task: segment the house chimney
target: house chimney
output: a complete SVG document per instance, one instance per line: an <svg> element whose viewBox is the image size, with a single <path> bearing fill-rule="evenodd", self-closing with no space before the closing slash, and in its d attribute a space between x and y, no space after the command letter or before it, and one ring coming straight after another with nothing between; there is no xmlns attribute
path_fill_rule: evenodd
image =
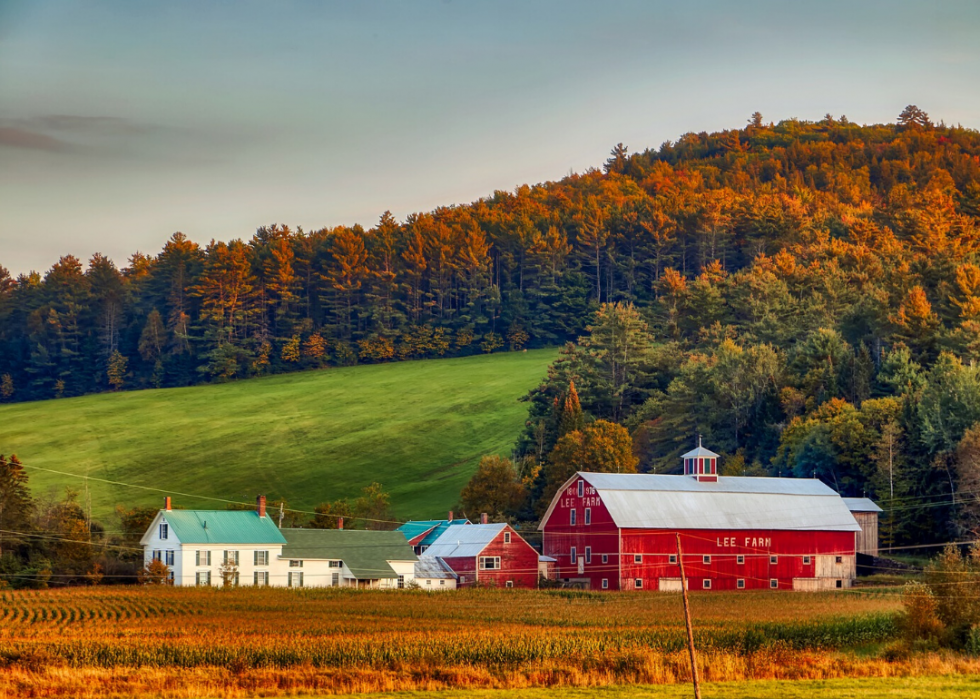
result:
<svg viewBox="0 0 980 699"><path fill-rule="evenodd" d="M344 529L344 518L342 517L338 517L337 522L337 529L342 530Z"/></svg>
<svg viewBox="0 0 980 699"><path fill-rule="evenodd" d="M164 507L165 511L171 511L172 507L171 506L171 497L166 495L164 503Z"/></svg>
<svg viewBox="0 0 980 699"><path fill-rule="evenodd" d="M488 514L486 513L481 513L480 520L482 525L483 524L488 524Z"/></svg>
<svg viewBox="0 0 980 699"><path fill-rule="evenodd" d="M450 510L448 513L448 520L446 521L452 522L454 517L453 511Z"/></svg>
<svg viewBox="0 0 980 699"><path fill-rule="evenodd" d="M266 517L266 496L262 495L258 495L256 500L257 510L259 517Z"/></svg>

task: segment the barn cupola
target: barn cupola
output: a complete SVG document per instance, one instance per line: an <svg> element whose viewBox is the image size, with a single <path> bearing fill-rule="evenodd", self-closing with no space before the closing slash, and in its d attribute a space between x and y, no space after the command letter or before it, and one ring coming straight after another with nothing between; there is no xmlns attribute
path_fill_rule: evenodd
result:
<svg viewBox="0 0 980 699"><path fill-rule="evenodd" d="M684 475L695 477L700 482L714 482L718 480L717 469L717 464L718 454L715 453L703 447L701 443L701 438L699 435L697 448L687 453L682 456L684 467Z"/></svg>

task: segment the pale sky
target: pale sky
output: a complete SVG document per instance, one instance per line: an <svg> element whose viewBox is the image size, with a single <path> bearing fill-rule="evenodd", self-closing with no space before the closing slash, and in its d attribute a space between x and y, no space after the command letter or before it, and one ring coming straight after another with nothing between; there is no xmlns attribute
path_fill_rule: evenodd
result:
<svg viewBox="0 0 980 699"><path fill-rule="evenodd" d="M0 263L12 272L44 271L68 252L86 260L98 250L123 266L133 251L155 254L177 229L199 242L250 236L258 226L278 222L310 229L356 222L370 228L386 208L402 220L411 212L478 199L500 189L550 180L601 165L617 141L638 152L689 132L739 127L758 109L767 121L794 117L817 121L827 112L862 123L892 122L906 104L918 104L936 120L980 128L980 2L694 2L451 1L257 2L0 0Z"/></svg>

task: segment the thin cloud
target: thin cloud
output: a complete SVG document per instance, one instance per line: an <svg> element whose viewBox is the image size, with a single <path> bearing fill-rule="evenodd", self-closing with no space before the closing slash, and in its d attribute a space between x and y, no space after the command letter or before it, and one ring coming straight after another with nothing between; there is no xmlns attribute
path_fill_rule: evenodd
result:
<svg viewBox="0 0 980 699"><path fill-rule="evenodd" d="M40 133L17 127L0 126L0 146L52 152L63 152L69 149L68 144L56 138Z"/></svg>

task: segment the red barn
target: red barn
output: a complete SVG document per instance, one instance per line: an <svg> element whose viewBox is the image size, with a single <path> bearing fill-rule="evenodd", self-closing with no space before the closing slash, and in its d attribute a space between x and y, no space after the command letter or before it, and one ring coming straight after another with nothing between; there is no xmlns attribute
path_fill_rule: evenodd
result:
<svg viewBox="0 0 980 699"><path fill-rule="evenodd" d="M680 591L680 571L677 559L676 534L680 534L689 589L735 590L750 589L820 590L849 587L856 573L856 534L861 530L841 496L817 479L729 477L717 476L717 455L701 447L683 456L686 475L577 473L564 484L553 499L538 529L543 532L543 554L558 559L558 578L590 589Z"/></svg>
<svg viewBox="0 0 980 699"><path fill-rule="evenodd" d="M503 587L537 587L539 555L513 528L506 524L480 524L476 525L450 527L422 553L421 558L438 558L456 574L458 587L465 587L477 584L488 584Z"/></svg>

